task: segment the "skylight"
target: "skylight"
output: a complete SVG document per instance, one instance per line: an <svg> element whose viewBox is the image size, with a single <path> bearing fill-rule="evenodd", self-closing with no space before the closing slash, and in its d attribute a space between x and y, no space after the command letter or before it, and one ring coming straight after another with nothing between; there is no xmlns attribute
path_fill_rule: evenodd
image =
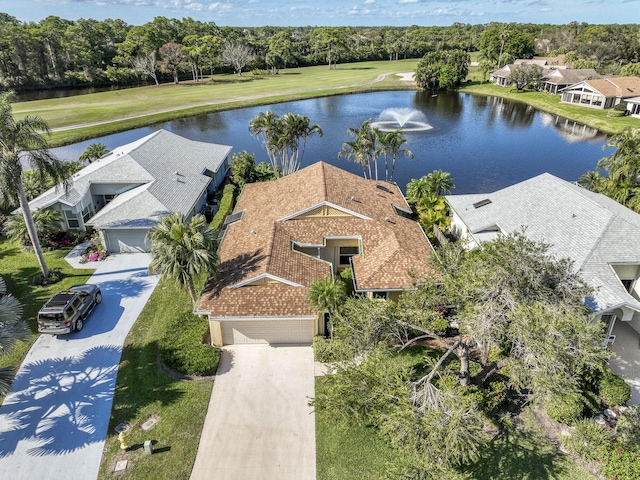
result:
<svg viewBox="0 0 640 480"><path fill-rule="evenodd" d="M489 199L485 199L483 200L482 200L473 204L473 207L476 209L487 205L492 203L493 202Z"/></svg>

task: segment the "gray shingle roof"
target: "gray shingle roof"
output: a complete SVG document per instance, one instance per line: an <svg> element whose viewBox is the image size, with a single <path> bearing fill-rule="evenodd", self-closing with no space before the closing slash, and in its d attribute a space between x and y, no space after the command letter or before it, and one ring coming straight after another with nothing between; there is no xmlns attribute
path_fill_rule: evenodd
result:
<svg viewBox="0 0 640 480"><path fill-rule="evenodd" d="M108 155L89 165L73 176L73 187L66 193L60 188L52 188L29 203L33 209L47 207L59 201L73 206L82 199L92 184L118 184L137 190L120 195L117 202L113 202L99 212L87 223L101 228L110 225L131 225L134 219L153 225L157 220L159 212L180 212L187 215L207 188L212 179L204 171L217 172L233 147L223 145L193 141L164 130L160 130L131 143L117 148Z"/></svg>
<svg viewBox="0 0 640 480"><path fill-rule="evenodd" d="M492 193L480 195L451 195L446 198L452 209L456 211L470 231L479 241L490 227L497 226L504 233L511 233L525 227L527 236L533 239L551 244L556 255L563 258L571 258L585 280L598 288L595 300L600 311L614 308L623 304L640 311L640 302L626 292L610 265L623 263L640 264L640 215L632 211L603 195L591 192L579 186L546 173L528 180ZM478 208L473 208L473 203L485 198L491 199L491 203Z"/></svg>

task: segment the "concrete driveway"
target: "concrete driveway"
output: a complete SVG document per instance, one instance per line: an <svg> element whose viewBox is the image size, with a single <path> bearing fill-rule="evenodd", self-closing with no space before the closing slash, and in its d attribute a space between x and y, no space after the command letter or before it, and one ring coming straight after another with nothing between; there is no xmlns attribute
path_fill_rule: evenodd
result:
<svg viewBox="0 0 640 480"><path fill-rule="evenodd" d="M216 480L311 480L316 479L315 460L315 416L308 402L314 395L314 367L312 346L287 346L243 345L225 347L215 381L194 467L191 476L191 480L217 479Z"/></svg>
<svg viewBox="0 0 640 480"><path fill-rule="evenodd" d="M97 478L109 421L118 366L125 338L156 285L159 277L146 274L150 258L147 254L115 255L100 263L88 282L100 285L104 300L94 310L86 322L82 331L59 336L41 335L30 349L0 410L0 472L5 472L8 478L19 480L93 479Z"/></svg>

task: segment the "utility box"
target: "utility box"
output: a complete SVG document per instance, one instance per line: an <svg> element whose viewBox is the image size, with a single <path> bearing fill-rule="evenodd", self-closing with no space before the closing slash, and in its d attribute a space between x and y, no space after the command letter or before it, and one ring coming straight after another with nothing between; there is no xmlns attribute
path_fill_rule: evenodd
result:
<svg viewBox="0 0 640 480"><path fill-rule="evenodd" d="M153 445L151 440L148 440L144 442L144 450L146 454L153 454Z"/></svg>

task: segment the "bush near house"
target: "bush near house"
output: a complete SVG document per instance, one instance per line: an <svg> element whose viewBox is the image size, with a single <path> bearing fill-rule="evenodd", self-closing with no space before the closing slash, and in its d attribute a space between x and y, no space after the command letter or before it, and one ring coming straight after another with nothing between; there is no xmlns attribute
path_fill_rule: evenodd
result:
<svg viewBox="0 0 640 480"><path fill-rule="evenodd" d="M177 316L168 323L165 333L160 341L160 353L162 361L165 365L173 370L186 375L204 376L213 375L217 369L221 353L220 348L204 343L203 339L208 331L208 322L186 311L183 315Z"/></svg>
<svg viewBox="0 0 640 480"><path fill-rule="evenodd" d="M219 209L218 211L212 220L211 227L218 231L219 231L223 224L227 216L233 211L234 205L234 200L236 187L232 184L227 184L224 188L222 198L219 204Z"/></svg>
<svg viewBox="0 0 640 480"><path fill-rule="evenodd" d="M629 385L619 376L606 369L599 383L599 393L604 403L609 406L615 406L624 405L631 397L631 390Z"/></svg>

